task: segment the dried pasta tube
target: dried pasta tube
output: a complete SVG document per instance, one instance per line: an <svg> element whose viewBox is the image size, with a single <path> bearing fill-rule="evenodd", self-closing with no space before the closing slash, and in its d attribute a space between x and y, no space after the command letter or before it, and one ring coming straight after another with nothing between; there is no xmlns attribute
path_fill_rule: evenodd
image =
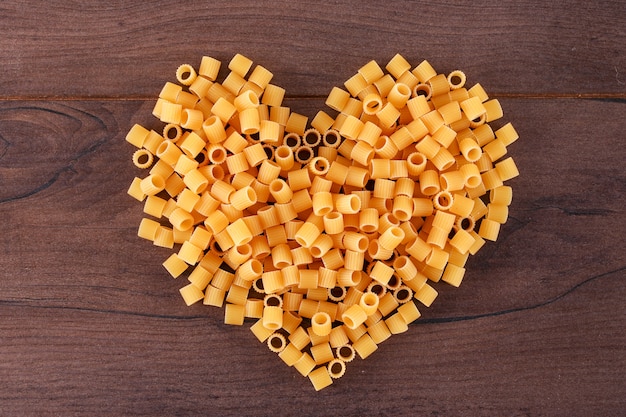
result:
<svg viewBox="0 0 626 417"><path fill-rule="evenodd" d="M333 383L333 380L330 375L328 371L327 367L322 366L309 372L307 375L315 390L319 391L325 388Z"/></svg>
<svg viewBox="0 0 626 417"><path fill-rule="evenodd" d="M378 119L381 127L386 128L390 128L397 121L400 116L400 111L388 102L375 114Z"/></svg>
<svg viewBox="0 0 626 417"><path fill-rule="evenodd" d="M339 130L341 136L345 137L349 139L356 139L364 127L364 123L359 119L352 115L348 115L344 122Z"/></svg>
<svg viewBox="0 0 626 417"><path fill-rule="evenodd" d="M379 261L376 261L369 275L376 281L383 285L387 285L392 276L394 272L393 268Z"/></svg>
<svg viewBox="0 0 626 417"><path fill-rule="evenodd" d="M334 211L331 211L324 214L324 229L326 233L332 235L340 233L344 231L343 215L341 213ZM330 202L332 210L332 197ZM317 194L313 195L314 199ZM315 214L315 207L313 211Z"/></svg>
<svg viewBox="0 0 626 417"><path fill-rule="evenodd" d="M303 145L313 148L317 146L321 143L322 139L322 137L319 131L313 128L306 130L303 135L302 138Z"/></svg>
<svg viewBox="0 0 626 417"><path fill-rule="evenodd" d="M378 211L374 208L366 208L361 210L359 214L359 226L360 230L366 233L372 233L378 230L379 222L379 218Z"/></svg>
<svg viewBox="0 0 626 417"><path fill-rule="evenodd" d="M383 101L380 95L376 93L369 93L363 98L362 103L362 109L365 114L370 115L375 115L383 106Z"/></svg>
<svg viewBox="0 0 626 417"><path fill-rule="evenodd" d="M312 329L315 335L321 336L325 336L329 335L332 329L332 324L331 319L328 313L322 312L316 312L311 319Z"/></svg>
<svg viewBox="0 0 626 417"><path fill-rule="evenodd" d="M493 168L481 174L482 183L487 191L488 190L499 187L503 185L503 181L499 174L497 169Z"/></svg>
<svg viewBox="0 0 626 417"><path fill-rule="evenodd" d="M275 151L274 157L277 164L281 169L285 171L289 171L294 165L294 157L293 150L289 147L285 145L280 145L282 146L277 147Z"/></svg>
<svg viewBox="0 0 626 417"><path fill-rule="evenodd" d="M500 230L500 223L485 218L481 220L481 222L478 233L479 236L487 240L496 241Z"/></svg>
<svg viewBox="0 0 626 417"><path fill-rule="evenodd" d="M230 197L230 204L232 204L235 209L240 210L244 210L255 205L257 201L256 194L253 188L248 185L234 192Z"/></svg>
<svg viewBox="0 0 626 417"><path fill-rule="evenodd" d="M466 80L466 76L463 71L458 70L454 70L448 74L447 80L449 84L450 89L455 90L461 88L465 85Z"/></svg>
<svg viewBox="0 0 626 417"><path fill-rule="evenodd" d="M262 319L264 327L271 330L277 330L281 328L283 324L283 311L281 307L277 306L265 306Z"/></svg>
<svg viewBox="0 0 626 417"><path fill-rule="evenodd" d="M259 99L257 95L251 90L247 90L238 95L235 99L233 104L239 113L246 109L251 108L258 108L259 104Z"/></svg>
<svg viewBox="0 0 626 417"><path fill-rule="evenodd" d="M508 206L512 203L512 188L509 186L501 186L490 190L489 197L491 203L499 205Z"/></svg>
<svg viewBox="0 0 626 417"><path fill-rule="evenodd" d="M376 344L368 334L363 334L358 340L353 343L353 347L361 359L365 359L371 355L374 351L378 349L378 347Z"/></svg>
<svg viewBox="0 0 626 417"><path fill-rule="evenodd" d="M284 204L290 202L293 196L293 192L284 180L278 178L273 180L270 184L270 192L274 198L276 202L280 204Z"/></svg>
<svg viewBox="0 0 626 417"><path fill-rule="evenodd" d="M241 278L245 281L249 281L250 282L260 277L263 272L263 268L261 262L256 259L249 259L242 264L238 269L238 273Z"/></svg>
<svg viewBox="0 0 626 417"><path fill-rule="evenodd" d="M433 204L435 209L440 210L449 210L453 203L454 199L452 195L449 191L445 190L436 194L433 198Z"/></svg>
<svg viewBox="0 0 626 417"><path fill-rule="evenodd" d="M125 140L130 143L134 146L138 148L142 147L150 132L142 126L138 124L134 124L127 134Z"/></svg>
<svg viewBox="0 0 626 417"><path fill-rule="evenodd" d="M261 119L260 124L258 136L260 142L267 144L275 144L279 142L282 135L281 126L277 123L271 120Z"/></svg>
<svg viewBox="0 0 626 417"><path fill-rule="evenodd" d="M241 128L241 132L247 135L251 135L260 132L260 117L258 108L254 107L249 107L239 112L239 120Z"/></svg>
<svg viewBox="0 0 626 417"><path fill-rule="evenodd" d="M334 148L338 147L341 143L341 136L338 130L330 129L323 134L323 139L322 137L323 144L327 147Z"/></svg>
<svg viewBox="0 0 626 417"><path fill-rule="evenodd" d="M213 115L203 121L202 128L206 136L209 143L220 143L226 139L226 134L223 123L217 116Z"/></svg>
<svg viewBox="0 0 626 417"><path fill-rule="evenodd" d="M468 217L471 213L473 209L474 205L474 200L459 194L454 194L453 199L452 206L447 210L451 213L461 217L462 218Z"/></svg>
<svg viewBox="0 0 626 417"><path fill-rule="evenodd" d="M404 281L410 281L416 277L418 272L417 269L407 256L400 256L395 259L393 263L393 268L396 274Z"/></svg>
<svg viewBox="0 0 626 417"><path fill-rule="evenodd" d="M159 158L169 165L174 166L183 152L172 142L167 140L162 142L157 149L156 153Z"/></svg>
<svg viewBox="0 0 626 417"><path fill-rule="evenodd" d="M378 139L374 146L374 150L377 155L382 158L388 160L394 157L398 152L398 148L394 142L391 138L385 135L381 135Z"/></svg>
<svg viewBox="0 0 626 417"><path fill-rule="evenodd" d="M250 166L254 167L261 165L257 178L262 182L267 183L264 181L269 180L268 184L273 179L277 177L280 172L280 167L275 163L271 161L268 161L268 157L262 144L257 143L247 147L243 151ZM264 174L262 179L261 174ZM272 179L271 176L275 176ZM268 162L268 164L264 163Z"/></svg>
<svg viewBox="0 0 626 417"><path fill-rule="evenodd" d="M295 152L295 159L299 162L303 164L305 164L312 160L314 156L314 152L313 151L310 147L306 146L300 146Z"/></svg>
<svg viewBox="0 0 626 417"><path fill-rule="evenodd" d="M309 161L307 165L311 173L317 177L323 175L327 174L330 167L330 163L327 158L322 156L318 156L313 158Z"/></svg>
<svg viewBox="0 0 626 417"><path fill-rule="evenodd" d="M379 297L375 294L371 292L364 292L359 301L359 306L363 309L367 316L373 315L378 309L379 301Z"/></svg>
<svg viewBox="0 0 626 417"><path fill-rule="evenodd" d="M459 252L462 254L466 254L475 242L474 237L470 233L463 229L459 229L452 238L449 242L451 246L455 248Z"/></svg>
<svg viewBox="0 0 626 417"><path fill-rule="evenodd" d="M375 260L386 260L393 256L393 251L382 248L379 243L377 239L373 239L370 243L367 252L369 257Z"/></svg>
<svg viewBox="0 0 626 417"><path fill-rule="evenodd" d="M393 293L393 295L396 300L399 304L403 304L408 302L412 299L413 295L413 291L409 287L405 285L402 285L396 289Z"/></svg>
<svg viewBox="0 0 626 417"><path fill-rule="evenodd" d="M476 188L482 184L482 180L479 169L475 164L463 164L458 170L464 175L465 183L465 187L470 188Z"/></svg>
<svg viewBox="0 0 626 417"><path fill-rule="evenodd" d="M326 99L325 104L329 107L339 112L341 112L347 103L350 97L350 94L344 90L337 87L333 87L330 92Z"/></svg>
<svg viewBox="0 0 626 417"><path fill-rule="evenodd" d="M384 76L384 72L383 71L375 60L371 60L366 64L359 68L358 72L363 78L368 85L374 82Z"/></svg>
<svg viewBox="0 0 626 417"><path fill-rule="evenodd" d="M346 214L354 214L359 212L361 208L361 201L356 195L350 194L348 195L339 195L336 200L336 209L339 213Z"/></svg>
<svg viewBox="0 0 626 417"><path fill-rule="evenodd" d="M183 152L189 157L194 158L201 152L206 145L206 141L195 132L191 132L178 145ZM201 127L202 119L200 125L196 130L200 131Z"/></svg>
<svg viewBox="0 0 626 417"><path fill-rule="evenodd" d="M180 208L176 208L172 213L169 218L170 222L176 229L181 230L188 230L192 228L193 224L193 216L186 211Z"/></svg>
<svg viewBox="0 0 626 417"><path fill-rule="evenodd" d="M412 198L402 195L398 195L393 200L393 205L392 214L399 220L404 222L410 220L412 216L413 210L413 203Z"/></svg>
<svg viewBox="0 0 626 417"><path fill-rule="evenodd" d="M336 379L340 378L341 377L345 374L346 368L345 362L339 359L333 359L333 360L329 362L327 366L328 372L331 378Z"/></svg>
<svg viewBox="0 0 626 417"><path fill-rule="evenodd" d="M355 270L351 270L342 268L338 271L337 278L337 284L343 287L354 287L360 282L361 278L359 271Z"/></svg>
<svg viewBox="0 0 626 417"><path fill-rule="evenodd" d="M314 241L309 250L312 256L316 258L321 258L331 249L333 244L333 240L328 235L324 234L320 234Z"/></svg>
<svg viewBox="0 0 626 417"><path fill-rule="evenodd" d="M293 112L291 112L285 126L285 131L289 133L296 133L299 135L303 135L307 125L308 119L306 116Z"/></svg>
<svg viewBox="0 0 626 417"><path fill-rule="evenodd" d="M374 149L367 143L363 141L359 141L352 150L350 155L351 159L355 161L364 166L368 166L371 161L374 157L375 153Z"/></svg>
<svg viewBox="0 0 626 417"><path fill-rule="evenodd" d="M149 196L157 194L165 188L165 181L160 175L152 174L140 181L140 187L141 191L144 195Z"/></svg>
<svg viewBox="0 0 626 417"><path fill-rule="evenodd" d="M204 117L201 111L186 108L182 110L181 119L181 127L191 130L199 130L202 128L202 124L204 119Z"/></svg>
<svg viewBox="0 0 626 417"><path fill-rule="evenodd" d="M393 77L397 79L405 72L410 70L411 67L407 60L400 54L396 54L387 64L385 68Z"/></svg>
<svg viewBox="0 0 626 417"><path fill-rule="evenodd" d="M395 313L384 321L392 334L399 334L408 331L408 326L400 313Z"/></svg>
<svg viewBox="0 0 626 417"><path fill-rule="evenodd" d="M375 180L378 179L387 179L390 177L391 169L390 159L372 159L369 165L370 178Z"/></svg>
<svg viewBox="0 0 626 417"><path fill-rule="evenodd" d="M237 112L236 108L230 101L223 97L219 97L215 102L211 110L211 111L223 124L227 124L233 117Z"/></svg>
<svg viewBox="0 0 626 417"><path fill-rule="evenodd" d="M332 127L333 123L334 123L334 119L325 112L323 111L318 111L318 112L311 122L311 126L319 132L325 132Z"/></svg>
<svg viewBox="0 0 626 417"><path fill-rule="evenodd" d="M239 218L229 225L225 229L228 234L231 238L236 246L240 246L250 242L252 239L252 234L243 219Z"/></svg>
<svg viewBox="0 0 626 417"><path fill-rule="evenodd" d="M369 245L369 241L365 235L359 233L353 232L346 232L343 237L343 244L347 250L358 252L365 252Z"/></svg>
<svg viewBox="0 0 626 417"><path fill-rule="evenodd" d="M294 152L297 149L301 146L301 136L296 133L289 133L283 137L283 145L290 147Z"/></svg>
<svg viewBox="0 0 626 417"><path fill-rule="evenodd" d="M342 316L342 320L346 326L350 329L355 329L365 322L367 318L367 314L363 308L359 304L354 304L344 312Z"/></svg>
<svg viewBox="0 0 626 417"><path fill-rule="evenodd" d="M412 93L411 89L408 85L398 82L397 81L389 93L387 99L392 105L398 109L403 108L406 104Z"/></svg>
<svg viewBox="0 0 626 417"><path fill-rule="evenodd" d="M160 112L160 120L165 123L170 124L179 125L181 120L183 107L179 104L174 103L167 101L162 101Z"/></svg>
<svg viewBox="0 0 626 417"><path fill-rule="evenodd" d="M138 230L138 236L145 239L149 240L154 241L158 230L160 226L159 223L151 219L143 218L140 223Z"/></svg>
<svg viewBox="0 0 626 417"><path fill-rule="evenodd" d="M428 196L434 195L439 192L440 188L439 176L436 170L424 170L419 176L420 191L423 195Z"/></svg>
<svg viewBox="0 0 626 417"><path fill-rule="evenodd" d="M154 159L152 153L145 149L139 149L133 153L132 159L135 166L142 169L146 169L152 165Z"/></svg>
<svg viewBox="0 0 626 417"><path fill-rule="evenodd" d="M454 165L456 161L453 156L447 148L441 147L435 156L431 157L431 161L439 171L446 171Z"/></svg>
<svg viewBox="0 0 626 417"><path fill-rule="evenodd" d="M313 209L313 213L318 216L322 216L324 217L328 214L332 212L333 208L333 200L331 192L319 192L312 195ZM340 216L341 223L343 227L343 217Z"/></svg>
<svg viewBox="0 0 626 417"><path fill-rule="evenodd" d="M314 224L307 221L300 228L296 234L295 239L300 245L305 247L310 248L319 236L320 236L321 232L318 227Z"/></svg>
<svg viewBox="0 0 626 417"><path fill-rule="evenodd" d="M267 339L267 344L269 348L272 352L278 353L282 352L285 348L287 344L285 337L279 333L272 333ZM264 320L263 326L267 328ZM268 328L269 329L277 330L278 329Z"/></svg>
<svg viewBox="0 0 626 417"><path fill-rule="evenodd" d="M506 181L511 179L519 175L518 169L512 157L510 157L500 162L496 163L495 168L498 175L501 181Z"/></svg>
<svg viewBox="0 0 626 417"><path fill-rule="evenodd" d="M470 138L465 138L459 143L459 147L465 159L470 162L475 162L479 160L482 154L482 150L476 141Z"/></svg>
<svg viewBox="0 0 626 417"><path fill-rule="evenodd" d="M409 175L416 177L420 175L426 168L427 160L425 156L419 152L414 152L409 154L407 158L407 168Z"/></svg>

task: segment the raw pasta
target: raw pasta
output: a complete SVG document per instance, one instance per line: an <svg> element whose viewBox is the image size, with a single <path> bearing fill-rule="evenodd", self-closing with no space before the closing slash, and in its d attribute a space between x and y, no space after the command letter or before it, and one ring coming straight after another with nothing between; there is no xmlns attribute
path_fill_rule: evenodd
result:
<svg viewBox="0 0 626 417"><path fill-rule="evenodd" d="M144 177L133 179L127 194L145 204L137 236L174 251L162 264L172 278L188 277L179 292L185 303L224 307L224 323L237 326L253 318L252 333L282 360L310 380L315 390L324 389L343 376L350 360L369 357L390 336L408 331L408 325L422 316L416 303L429 307L439 294L432 283L442 282L458 287L466 274L465 262L489 241L495 241L509 217L513 189L504 183L520 175L516 163L506 154L519 135L510 123L491 126L504 115L500 101L489 97L480 83L468 88L466 74L459 70L441 75L425 60L414 67L398 53L383 68L372 60L364 65L340 87L332 87L326 100L327 111L320 110L312 120L283 106L285 89L271 83L274 74L239 53L228 62L226 76L219 82L220 60L203 56L198 69L186 63L176 69L176 83L166 82L151 112L164 126L155 130L134 124L125 138L135 149L131 161L139 169L151 168Z"/></svg>

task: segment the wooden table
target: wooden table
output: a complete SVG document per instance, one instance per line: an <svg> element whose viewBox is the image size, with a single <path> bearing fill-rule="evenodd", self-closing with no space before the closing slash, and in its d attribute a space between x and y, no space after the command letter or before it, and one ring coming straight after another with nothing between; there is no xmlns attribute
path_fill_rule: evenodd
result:
<svg viewBox="0 0 626 417"><path fill-rule="evenodd" d="M583 2L507 1L450 2L366 1L319 5L296 1L130 2L5 0L0 8L0 212L3 226L0 241L0 414L8 416L79 415L395 415L616 416L626 413L626 272L625 213L626 10L622 1ZM514 201L497 243L491 243L469 260L463 284L457 289L441 284L437 300L407 332L385 341L369 359L351 362L345 377L317 394L306 379L288 367L254 337L248 328L223 325L223 311L198 304L186 308L178 293L182 281L171 279L160 264L171 253L135 236L143 208L125 193L133 177L142 174L131 164L132 147L123 139L132 125L160 126L151 114L156 96L182 62L197 66L202 55L211 55L225 62L238 52L273 71L275 83L287 88L286 106L312 117L332 87L339 86L371 58L383 65L398 52L415 65L426 58L440 73L462 68L471 84L478 82L503 105L506 120L513 122L521 138L509 148L522 174L508 183L514 188Z"/></svg>

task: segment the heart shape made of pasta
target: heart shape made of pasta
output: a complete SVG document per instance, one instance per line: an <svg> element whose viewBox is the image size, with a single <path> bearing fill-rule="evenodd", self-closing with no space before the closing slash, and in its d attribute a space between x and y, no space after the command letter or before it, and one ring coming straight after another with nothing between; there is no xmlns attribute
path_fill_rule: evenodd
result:
<svg viewBox="0 0 626 417"><path fill-rule="evenodd" d="M162 125L158 132L136 123L125 137L135 148L133 163L148 174L134 179L127 192L145 206L137 235L174 251L162 264L172 277L186 276L188 283L179 290L187 305L197 303L224 308L225 323L236 326L252 320L251 331L287 364L309 379L316 391L325 388L345 373L346 365L357 356L364 360L391 336L407 331L409 324L421 316L417 303L429 307L439 292L430 284L442 281L458 288L464 276L466 260L488 241L495 241L507 217L513 189L503 183L519 174L513 159L505 154L518 135L509 122L494 130L491 123L504 116L498 99L490 99L480 83L466 89L466 75L460 70L441 75L425 60L414 67L398 53L382 68L374 59L363 66L340 87L333 87L326 100L327 111L320 110L312 120L283 106L285 89L271 83L272 72L238 53L229 61L227 75L218 81L222 62L205 55L197 69L185 63L176 70L176 82L165 82L152 112Z"/></svg>

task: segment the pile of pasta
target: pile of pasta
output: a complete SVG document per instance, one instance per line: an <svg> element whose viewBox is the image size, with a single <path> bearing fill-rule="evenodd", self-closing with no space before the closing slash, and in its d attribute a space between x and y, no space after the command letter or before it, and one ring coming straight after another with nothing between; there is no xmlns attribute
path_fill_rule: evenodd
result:
<svg viewBox="0 0 626 417"><path fill-rule="evenodd" d="M465 74L458 70L445 74L437 73L426 59L414 67L398 53L382 68L375 60L363 65L342 87L333 87L326 100L327 109L318 112L312 120L282 105L286 90L271 83L274 74L239 53L230 60L226 71L213 57L203 56L198 69L185 63L176 70L176 82L166 82L152 111L164 127L155 132L135 123L125 139L137 148L132 162L148 174L134 179L127 193L144 204L145 217L140 222L137 235L173 252L162 264L173 278L185 276L187 281L179 291L188 306L196 303L225 308L224 323L241 326L249 318L253 334L290 367L309 379L316 390L324 389L345 373L346 365L356 357L367 358L389 337L407 331L408 325L420 317L419 305L429 307L439 293L432 284L442 281L458 288L464 276L466 260L487 242L496 240L507 217L513 189L503 183L518 175L518 169L506 150L519 136L509 122L494 130L490 123L504 116L498 99L490 99L480 83L467 88Z"/></svg>

